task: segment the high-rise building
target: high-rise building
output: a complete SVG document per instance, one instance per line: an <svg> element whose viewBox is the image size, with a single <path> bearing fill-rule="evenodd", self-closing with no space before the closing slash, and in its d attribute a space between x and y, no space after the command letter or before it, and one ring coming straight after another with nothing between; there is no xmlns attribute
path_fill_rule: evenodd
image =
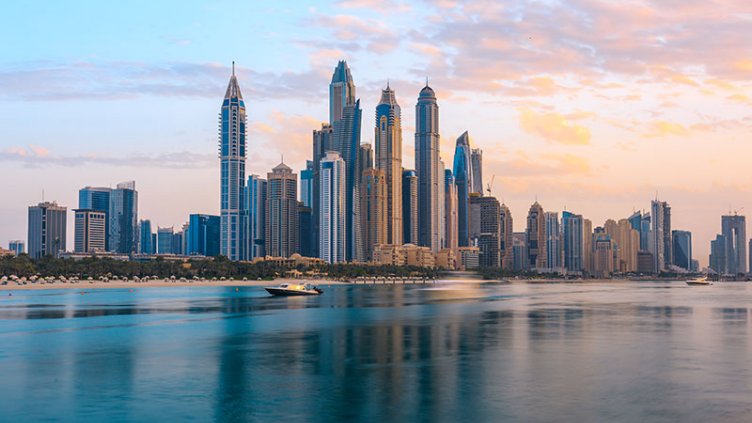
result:
<svg viewBox="0 0 752 423"><path fill-rule="evenodd" d="M327 151L333 151L333 141L334 135L332 126L328 124L322 124L321 130L313 130L313 167L314 171L313 182L313 193L312 222L313 226L312 231L313 238L312 241L314 257L320 257L318 249L319 245L319 240L320 200L319 172L321 159L325 157Z"/></svg>
<svg viewBox="0 0 752 423"><path fill-rule="evenodd" d="M402 143L401 110L396 100L395 93L388 85L382 92L380 101L376 108L375 143L375 167L384 171L387 188L387 244L401 245L403 241L402 206Z"/></svg>
<svg viewBox="0 0 752 423"><path fill-rule="evenodd" d="M457 186L458 234L458 244L460 247L469 245L469 195L472 191L474 187L471 160L470 140L467 130L457 139L455 151L453 171L454 181Z"/></svg>
<svg viewBox="0 0 752 423"><path fill-rule="evenodd" d="M499 216L501 235L501 247L500 245L501 265L504 270L512 270L514 265L514 258L512 249L513 245L513 220L510 209L505 204L501 204L500 209L500 218Z"/></svg>
<svg viewBox="0 0 752 423"><path fill-rule="evenodd" d="M220 253L220 241L221 217L217 216L202 214L191 214L189 217L189 223L187 229L185 255L200 255L209 257L218 256Z"/></svg>
<svg viewBox="0 0 752 423"><path fill-rule="evenodd" d="M562 232L564 256L564 266L568 272L575 273L583 271L583 250L584 246L583 239L583 216L566 211L563 211L561 220L562 226Z"/></svg>
<svg viewBox="0 0 752 423"><path fill-rule="evenodd" d="M437 211L439 227L438 231L439 237L439 250L446 248L446 219L445 196L445 168L443 160L439 160L439 171L438 192ZM453 253L447 253L445 252L443 256L444 258L444 262L447 268L450 266L456 257Z"/></svg>
<svg viewBox="0 0 752 423"><path fill-rule="evenodd" d="M105 239L107 223L107 214L101 211L76 209L74 213L75 218L74 223L74 251L78 253L89 253L102 252L106 251Z"/></svg>
<svg viewBox="0 0 752 423"><path fill-rule="evenodd" d="M497 268L501 267L501 225L500 218L501 208L498 200L494 197L481 197L478 193L473 193L470 197L469 212L470 216L470 239L472 244L480 249L479 263L481 267Z"/></svg>
<svg viewBox="0 0 752 423"><path fill-rule="evenodd" d="M153 237L153 232L151 222L150 220L139 220L139 242L138 253L146 255L151 255L156 253L156 244L155 246L152 239Z"/></svg>
<svg viewBox="0 0 752 423"><path fill-rule="evenodd" d="M519 272L529 270L528 264L527 243L526 245L527 236L527 232L514 232L512 240L513 270Z"/></svg>
<svg viewBox="0 0 752 423"><path fill-rule="evenodd" d="M180 230L182 231L177 231L173 233L172 240L172 254L179 255L184 255L185 252L184 247L184 231Z"/></svg>
<svg viewBox="0 0 752 423"><path fill-rule="evenodd" d="M313 236L311 231L313 226L311 221L312 215L312 208L304 205L303 202L298 202L298 224L299 254L305 257L313 257L313 248L312 244Z"/></svg>
<svg viewBox="0 0 752 423"><path fill-rule="evenodd" d="M320 179L319 183L321 188L320 195L320 202L321 206L319 226L319 246L320 258L330 263L346 262L346 182L347 176L345 162L337 152L331 150L320 163L319 175Z"/></svg>
<svg viewBox="0 0 752 423"><path fill-rule="evenodd" d="M726 247L727 241L725 235L718 234L715 240L711 241L711 252L709 256L709 268L720 274L724 274L727 263L726 258Z"/></svg>
<svg viewBox="0 0 752 423"><path fill-rule="evenodd" d="M359 162L358 170L361 171L361 177L364 170L370 169L374 167L374 157L373 150L371 144L365 143L360 145Z"/></svg>
<svg viewBox="0 0 752 423"><path fill-rule="evenodd" d="M583 268L584 272L588 275L592 275L593 271L593 249L592 236L593 234L592 221L588 219L583 219L582 227L583 229Z"/></svg>
<svg viewBox="0 0 752 423"><path fill-rule="evenodd" d="M246 203L244 210L246 214L246 233L244 237L246 241L246 246L245 251L247 261L265 256L265 235L267 196L267 181L254 174L249 176L245 188L245 194L244 199Z"/></svg>
<svg viewBox="0 0 752 423"><path fill-rule="evenodd" d="M267 176L267 199L265 233L266 255L277 257L289 257L298 251L298 225L297 176L285 163L279 163Z"/></svg>
<svg viewBox="0 0 752 423"><path fill-rule="evenodd" d="M445 244L443 248L452 250L456 253L459 247L459 237L458 228L459 224L458 217L458 187L455 182L453 174L450 169L445 169L444 201L445 221Z"/></svg>
<svg viewBox="0 0 752 423"><path fill-rule="evenodd" d="M722 216L722 234L725 239L725 264L722 268L722 272L728 274L733 275L742 274L747 272L747 254L746 221L745 216L735 215L726 215Z"/></svg>
<svg viewBox="0 0 752 423"><path fill-rule="evenodd" d="M673 254L674 265L688 271L692 271L692 239L691 232L680 230L672 230Z"/></svg>
<svg viewBox="0 0 752 423"><path fill-rule="evenodd" d="M119 183L115 189L111 191L108 218L109 230L108 251L124 254L132 254L137 252L137 244L139 235L138 230L138 194L136 190L134 181Z"/></svg>
<svg viewBox="0 0 752 423"><path fill-rule="evenodd" d="M472 181L472 188L471 192L475 192L482 196L484 191L482 173L482 149L471 149L471 165L473 178Z"/></svg>
<svg viewBox="0 0 752 423"><path fill-rule="evenodd" d="M623 273L632 272L636 272L638 268L637 256L639 251L640 235L638 231L634 229L632 223L627 219L620 219L618 223L611 219L605 222L604 228L606 232L611 238L614 243L615 256L614 263L614 271Z"/></svg>
<svg viewBox="0 0 752 423"><path fill-rule="evenodd" d="M34 206L30 206L28 210L28 240L29 256L34 259L38 259L50 255L54 257L58 257L60 253L66 251L66 240L67 208L63 206L59 206L54 202L44 202Z"/></svg>
<svg viewBox="0 0 752 423"><path fill-rule="evenodd" d="M345 224L345 248L346 260L361 259L362 249L359 226L359 182L362 171L359 167L360 141L362 114L359 99L356 99L355 86L349 67L345 61L339 61L333 73L330 85L330 123L333 129L333 140L329 150L338 152L345 164L345 190L346 206L344 215L346 219Z"/></svg>
<svg viewBox="0 0 752 423"><path fill-rule="evenodd" d="M9 241L9 250L10 250L17 256L25 253L25 243L21 240L13 240Z"/></svg>
<svg viewBox="0 0 752 423"><path fill-rule="evenodd" d="M418 234L417 245L430 247L433 252L437 252L440 247L440 234L441 220L439 202L441 182L444 176L440 160L439 109L434 91L427 85L420 91L416 107L415 160L418 185Z"/></svg>
<svg viewBox="0 0 752 423"><path fill-rule="evenodd" d="M110 200L112 189L108 187L95 187L87 186L79 190L79 194L78 209L83 210L91 210L106 213L107 224L105 230L105 250L109 249L109 245L110 215L109 217Z"/></svg>
<svg viewBox="0 0 752 423"><path fill-rule="evenodd" d="M386 244L387 234L386 209L386 183L383 170L371 168L363 172L360 191L361 195L361 226L363 233L364 260L369 261L373 260L374 246L382 244Z"/></svg>
<svg viewBox="0 0 752 423"><path fill-rule="evenodd" d="M157 232L157 254L174 254L173 249L173 239L174 231L173 227L163 228L158 227Z"/></svg>
<svg viewBox="0 0 752 423"><path fill-rule="evenodd" d="M652 222L649 242L648 246L650 251L653 255L655 272L659 273L667 268L671 264L670 259L670 253L667 254L666 249L670 250L672 246L670 228L671 230L670 209L668 203L656 200L651 201L651 216Z"/></svg>
<svg viewBox="0 0 752 423"><path fill-rule="evenodd" d="M558 212L544 212L546 252L546 260L548 268L554 271L559 271L563 266L563 251L561 239L561 233Z"/></svg>
<svg viewBox="0 0 752 423"><path fill-rule="evenodd" d="M593 276L600 278L605 278L610 276L614 268L614 243L603 227L597 227L592 235L593 255Z"/></svg>
<svg viewBox="0 0 752 423"><path fill-rule="evenodd" d="M305 169L301 171L300 178L300 200L303 204L303 206L311 208L313 205L313 178L315 173L313 169L313 160L307 160Z"/></svg>
<svg viewBox="0 0 752 423"><path fill-rule="evenodd" d="M220 203L221 217L220 240L220 254L232 260L240 260L245 257L244 253L246 226L244 221L245 213L243 208L245 203L244 198L245 171L246 159L246 109L240 88L235 74L234 63L232 73L221 107L220 120L219 155L221 166L221 199Z"/></svg>
<svg viewBox="0 0 752 423"><path fill-rule="evenodd" d="M403 216L402 220L403 224L403 243L409 243L418 245L418 235L419 231L418 220L418 193L419 189L418 182L418 177L415 170L403 169L402 178L402 206Z"/></svg>
<svg viewBox="0 0 752 423"><path fill-rule="evenodd" d="M527 240L526 244L527 248L528 260L527 267L532 270L544 271L548 267L547 263L546 240L546 232L544 210L537 201L530 207L527 219L527 227L526 232L527 236Z"/></svg>

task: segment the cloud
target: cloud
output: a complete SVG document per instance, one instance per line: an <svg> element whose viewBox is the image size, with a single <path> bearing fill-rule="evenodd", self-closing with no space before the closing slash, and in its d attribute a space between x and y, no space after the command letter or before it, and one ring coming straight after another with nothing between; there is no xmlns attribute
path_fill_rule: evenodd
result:
<svg viewBox="0 0 752 423"><path fill-rule="evenodd" d="M589 144L591 135L589 129L583 126L575 124L565 116L557 113L537 113L531 109L527 108L521 108L519 121L520 127L526 132L540 137L546 140L546 141L568 145L585 145Z"/></svg>
<svg viewBox="0 0 752 423"><path fill-rule="evenodd" d="M187 152L164 153L151 155L137 154L125 155L121 157L97 153L93 153L77 155L64 155L56 154L44 147L31 145L26 147L10 147L0 152L0 162L11 162L20 163L31 168L55 166L69 167L92 166L102 166L107 167L111 166L145 168L200 168L215 167L218 162L217 157L209 154L198 154Z"/></svg>
<svg viewBox="0 0 752 423"><path fill-rule="evenodd" d="M673 136L687 136L691 133L686 127L679 123L662 120L658 120L650 123L649 130L645 135L646 137L653 138Z"/></svg>
<svg viewBox="0 0 752 423"><path fill-rule="evenodd" d="M130 62L32 62L0 68L0 99L27 101L108 100L130 99L143 96L216 98L224 93L231 70L229 65L210 63L191 63L181 62L154 64ZM260 99L276 99L287 97L310 100L319 98L325 91L327 74L321 69L298 72L262 72L242 66L235 66L244 96Z"/></svg>

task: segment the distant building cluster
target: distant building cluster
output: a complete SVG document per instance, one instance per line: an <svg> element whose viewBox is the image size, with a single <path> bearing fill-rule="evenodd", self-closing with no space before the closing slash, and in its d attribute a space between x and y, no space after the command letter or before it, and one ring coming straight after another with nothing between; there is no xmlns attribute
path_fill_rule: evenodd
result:
<svg viewBox="0 0 752 423"><path fill-rule="evenodd" d="M527 210L525 232L514 232L511 209L491 195L493 179L484 186L482 150L472 147L468 131L457 137L451 169L440 159L439 108L435 91L427 84L418 93L415 108L415 170L403 167L401 109L394 91L387 82L374 113L374 144L361 143L362 112L352 74L344 60L336 65L329 88L329 121L311 132L311 156L299 175L282 161L263 177L246 171L248 132L246 108L234 67L219 113L220 215L191 214L183 227L154 227L150 220L138 219L138 196L134 182L119 183L116 188L86 187L79 191L79 206L75 210L74 253L142 257L158 255L197 256L225 256L231 260L253 261L310 258L329 263L352 262L462 269L487 268L596 277L633 273L694 272L700 269L692 254L692 233L672 228L670 204L655 199L648 210L594 227L591 221L571 211L546 211L537 201ZM50 201L29 207L28 254L34 258L66 252L66 208ZM748 257L744 215L722 216L722 232L711 244L709 271L725 274L746 273L752 258L752 240ZM24 242L11 241L7 254L24 253Z"/></svg>

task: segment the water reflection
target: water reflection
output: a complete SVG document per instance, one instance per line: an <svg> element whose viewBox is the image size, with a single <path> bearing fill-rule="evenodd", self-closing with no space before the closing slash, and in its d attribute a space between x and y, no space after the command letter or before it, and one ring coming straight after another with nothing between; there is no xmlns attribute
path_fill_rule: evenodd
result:
<svg viewBox="0 0 752 423"><path fill-rule="evenodd" d="M345 286L328 288L324 296L309 298L270 298L258 289L215 288L112 290L87 297L70 291L56 296L28 294L0 304L0 385L7 394L0 396L0 406L14 421L56 419L75 421L131 421L192 419L201 421L296 420L416 421L579 420L690 420L739 421L749 416L752 375L747 364L752 348L746 337L749 325L747 295L717 290L712 301L694 291L644 285L519 285L471 284L464 286ZM716 394L708 394L703 386L711 386Z"/></svg>

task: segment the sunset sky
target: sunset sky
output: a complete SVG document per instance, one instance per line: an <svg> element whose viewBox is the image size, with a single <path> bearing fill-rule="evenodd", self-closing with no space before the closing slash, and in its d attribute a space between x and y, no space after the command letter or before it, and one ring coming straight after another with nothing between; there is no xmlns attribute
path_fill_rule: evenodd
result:
<svg viewBox="0 0 752 423"><path fill-rule="evenodd" d="M388 78L403 112L403 148L406 166L413 167L414 111L417 95L427 76L439 100L442 159L451 168L455 139L468 129L473 147L483 148L485 184L495 175L493 194L510 206L517 231L523 231L528 208L537 199L546 211L570 210L591 219L596 226L646 208L655 196L671 204L673 228L693 231L694 257L707 266L710 239L720 231L720 215L735 209L752 216L752 6L749 0L573 1L425 1L356 0L330 3L318 2L181 1L137 2L11 2L4 4L0 66L0 243L26 238L27 207L45 198L76 209L78 189L86 185L107 186L133 179L139 192L139 215L162 227L183 225L190 213L219 213L218 113L234 59L251 126L247 172L264 175L281 159L299 171L311 154L311 131L328 118L328 84L337 61L344 58L350 66L363 110L362 142L373 142L374 109ZM69 249L73 248L73 217L69 212Z"/></svg>

